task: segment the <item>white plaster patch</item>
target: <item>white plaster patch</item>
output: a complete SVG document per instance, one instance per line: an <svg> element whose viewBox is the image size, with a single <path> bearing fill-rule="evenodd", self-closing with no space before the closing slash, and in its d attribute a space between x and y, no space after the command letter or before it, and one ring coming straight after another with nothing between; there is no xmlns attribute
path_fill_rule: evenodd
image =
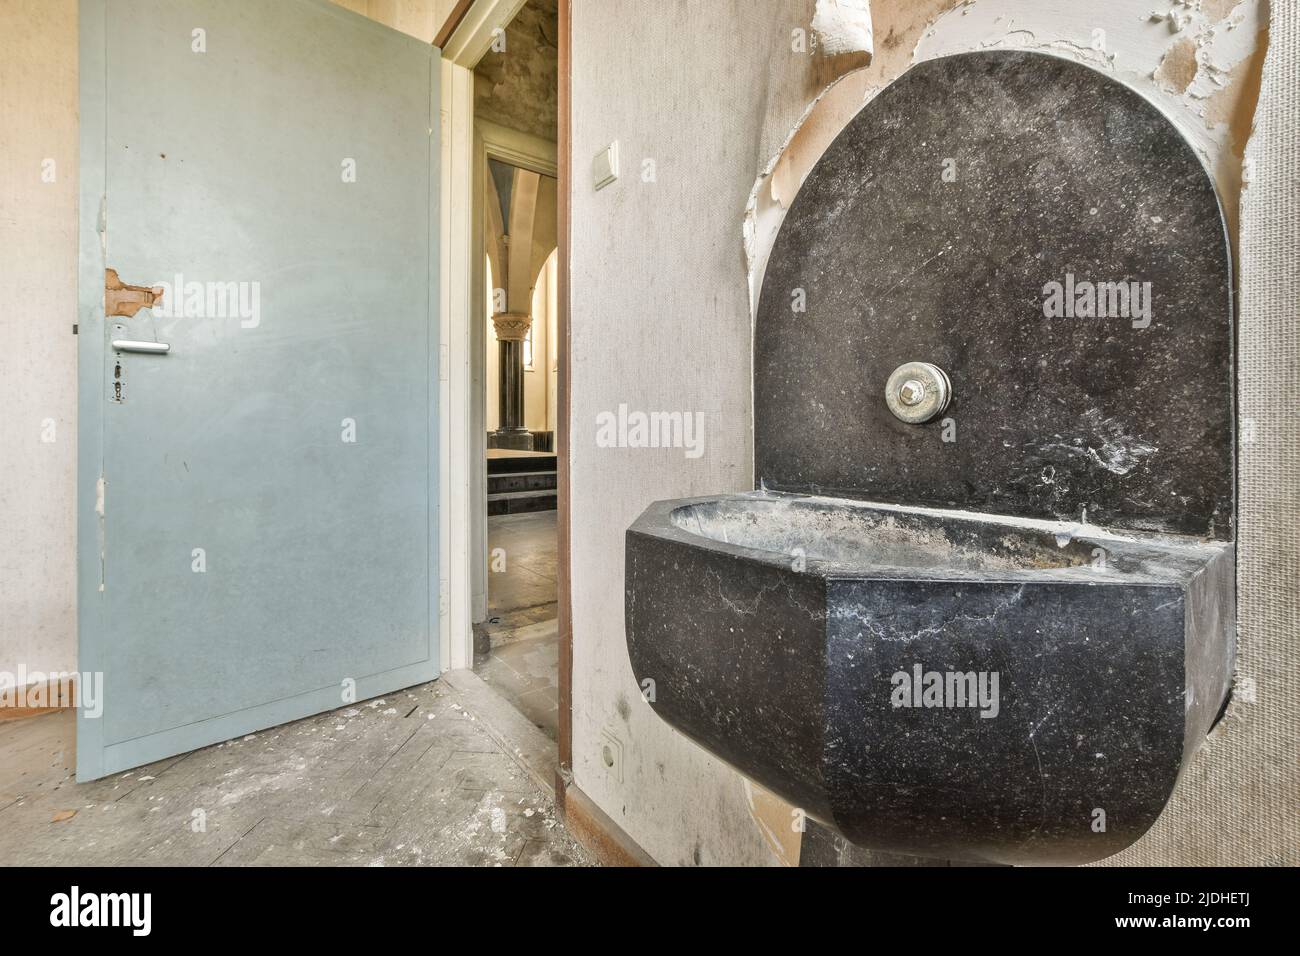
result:
<svg viewBox="0 0 1300 956"><path fill-rule="evenodd" d="M859 52L873 54L873 36L871 15L868 0L817 0L815 11L811 26L819 35L824 53L831 55Z"/></svg>

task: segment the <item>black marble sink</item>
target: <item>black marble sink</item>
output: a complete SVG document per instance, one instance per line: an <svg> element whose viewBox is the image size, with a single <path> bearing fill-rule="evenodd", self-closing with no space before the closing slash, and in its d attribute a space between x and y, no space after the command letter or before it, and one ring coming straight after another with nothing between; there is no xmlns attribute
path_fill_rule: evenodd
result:
<svg viewBox="0 0 1300 956"><path fill-rule="evenodd" d="M1031 520L806 496L754 493L654 503L628 531L626 542L626 634L633 671L664 720L752 778L862 846L923 856L1007 863L1083 863L1107 857L1132 843L1156 820L1195 747L1219 714L1229 688L1233 650L1233 553L1229 544Z"/></svg>
<svg viewBox="0 0 1300 956"><path fill-rule="evenodd" d="M760 492L654 503L626 533L626 640L633 669L668 724L860 846L918 856L1009 863L1084 863L1124 849L1151 826L1228 698L1235 646L1232 254L1212 179L1178 129L1151 103L1113 77L1059 57L998 49L919 62L868 102L826 150L790 205L765 264L753 333L753 479Z"/></svg>

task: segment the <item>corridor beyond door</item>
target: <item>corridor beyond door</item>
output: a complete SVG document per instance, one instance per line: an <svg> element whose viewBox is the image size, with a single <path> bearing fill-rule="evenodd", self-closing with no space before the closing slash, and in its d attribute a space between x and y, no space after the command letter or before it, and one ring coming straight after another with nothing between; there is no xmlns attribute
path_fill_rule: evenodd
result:
<svg viewBox="0 0 1300 956"><path fill-rule="evenodd" d="M559 393L561 366L561 265L558 245L563 210L559 178L559 6L556 0L526 0L507 27L503 42L491 45L475 68L475 244L469 252L477 270L475 307L480 312L484 475L475 510L476 616L474 670L554 743L560 738L557 596L557 510L559 491L559 448L566 426Z"/></svg>

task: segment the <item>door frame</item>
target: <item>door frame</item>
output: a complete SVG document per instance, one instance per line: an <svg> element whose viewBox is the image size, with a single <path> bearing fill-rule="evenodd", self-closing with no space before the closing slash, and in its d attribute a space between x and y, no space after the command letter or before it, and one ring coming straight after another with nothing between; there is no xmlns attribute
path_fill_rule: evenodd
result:
<svg viewBox="0 0 1300 956"><path fill-rule="evenodd" d="M486 615L486 522L475 520L476 502L486 507L486 480L483 402L474 399L485 387L483 366L474 357L484 349L485 331L474 321L475 275L482 282L482 265L475 263L475 170L474 69L491 44L495 29L504 29L526 0L459 0L433 39L442 59L440 119L442 134L442 342L441 385L444 410L440 504L446 517L441 530L441 618L443 625L442 670L471 668L473 664L473 624Z"/></svg>
<svg viewBox="0 0 1300 956"><path fill-rule="evenodd" d="M78 384L76 514L77 532L77 667L81 674L103 673L104 666L81 636L89 630L103 631L103 603L99 596L103 583L105 483L102 474L104 443L106 342L101 330L106 320L103 293L107 253L101 240L107 179L106 3L84 1L79 4L78 29L79 196L78 201ZM101 721L80 721L76 742L79 768L82 749L99 755L104 751ZM88 389L87 370L98 370L97 386ZM94 489L95 505L88 508L85 498ZM100 574L88 573L98 566Z"/></svg>
<svg viewBox="0 0 1300 956"><path fill-rule="evenodd" d="M559 719L558 750L560 783L570 775L572 760L572 618L570 570L570 475L569 452L570 405L569 262L571 219L571 166L569 148L571 129L571 0L559 0L558 127L555 151L474 120L474 69L491 45L494 31L513 20L526 0L459 0L433 41L442 51L443 204L443 330L444 354L443 503L445 516L443 536L444 602L444 669L467 668L473 664L473 623L486 617L486 398L485 393L486 323L479 319L484 314L482 248L482 164L488 154L557 178L558 318L557 501L557 603L559 646L558 691Z"/></svg>
<svg viewBox="0 0 1300 956"><path fill-rule="evenodd" d="M558 0L558 90L557 277L557 360L558 364L557 413L557 575L558 677L558 748L557 793L563 791L572 781L572 700L573 640L571 570L571 431L571 327L570 322L572 207L572 16L571 0Z"/></svg>

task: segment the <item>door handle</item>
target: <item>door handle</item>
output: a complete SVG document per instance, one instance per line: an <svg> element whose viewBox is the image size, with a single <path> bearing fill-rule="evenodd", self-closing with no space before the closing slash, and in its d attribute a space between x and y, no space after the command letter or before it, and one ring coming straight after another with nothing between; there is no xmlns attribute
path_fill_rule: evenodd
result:
<svg viewBox="0 0 1300 956"><path fill-rule="evenodd" d="M130 352L152 354L165 354L169 352L171 346L167 343L125 340L112 340L111 344L114 350L121 352Z"/></svg>

